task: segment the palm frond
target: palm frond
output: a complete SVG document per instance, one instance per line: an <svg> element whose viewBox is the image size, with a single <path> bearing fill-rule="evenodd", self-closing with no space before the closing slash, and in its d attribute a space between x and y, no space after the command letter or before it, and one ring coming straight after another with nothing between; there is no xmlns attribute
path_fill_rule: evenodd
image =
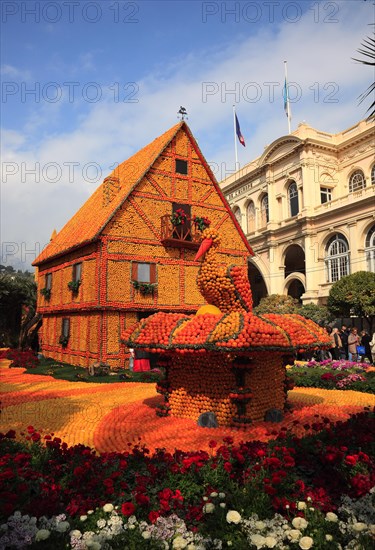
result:
<svg viewBox="0 0 375 550"><path fill-rule="evenodd" d="M351 58L355 61L368 66L375 66L375 38L370 37L366 37L361 44L362 48L361 47L356 51L365 57L364 59ZM360 104L366 99L374 94L375 90L375 82L368 87L366 91L361 94L358 98ZM375 98L365 113L368 113L367 120L375 119ZM368 57L370 60L369 62Z"/></svg>

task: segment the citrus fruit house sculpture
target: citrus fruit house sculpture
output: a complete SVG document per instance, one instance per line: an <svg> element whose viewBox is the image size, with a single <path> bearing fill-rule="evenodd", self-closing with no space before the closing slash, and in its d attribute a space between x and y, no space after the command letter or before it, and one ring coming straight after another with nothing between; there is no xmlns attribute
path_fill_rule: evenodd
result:
<svg viewBox="0 0 375 550"><path fill-rule="evenodd" d="M252 295L246 268L234 265L225 267L218 264L217 252L220 245L220 237L216 231L208 228L202 232L202 241L195 260L203 259L197 278L198 289L208 304L201 307L195 315L159 312L143 320L123 334L123 343L132 348L142 348L160 355L159 364L165 367L166 377L156 388L164 395L165 403L158 410L159 415L170 414L177 417L186 417L197 420L202 413L211 411L215 413L219 425L245 426L253 421L263 420L267 412L275 409L281 411L285 408L288 387L285 368L293 352L307 350L329 345L329 338L326 331L313 322L295 314L266 314L258 317L252 313Z"/></svg>

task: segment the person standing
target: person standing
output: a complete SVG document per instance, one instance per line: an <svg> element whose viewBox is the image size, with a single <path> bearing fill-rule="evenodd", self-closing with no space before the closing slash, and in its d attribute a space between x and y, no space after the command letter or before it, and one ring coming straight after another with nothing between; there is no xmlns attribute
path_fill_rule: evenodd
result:
<svg viewBox="0 0 375 550"><path fill-rule="evenodd" d="M375 331L372 336L372 340L370 342L370 346L372 357L372 362L375 366Z"/></svg>
<svg viewBox="0 0 375 550"><path fill-rule="evenodd" d="M368 333L364 330L361 333L361 344L365 349L365 354L361 356L361 362L363 362L365 357L368 359L370 364L372 364L372 357L370 343L370 337Z"/></svg>
<svg viewBox="0 0 375 550"><path fill-rule="evenodd" d="M135 353L134 366L133 371L136 372L142 372L149 371L150 369L150 362L149 357L150 357L149 353L144 351L140 349L135 349Z"/></svg>
<svg viewBox="0 0 375 550"><path fill-rule="evenodd" d="M342 351L340 354L340 358L343 359L348 359L348 333L346 325L342 325L341 330L340 328L339 334L342 344Z"/></svg>
<svg viewBox="0 0 375 550"><path fill-rule="evenodd" d="M357 347L359 344L359 338L356 327L352 327L348 338L348 349L349 361L353 361L356 362L357 360Z"/></svg>
<svg viewBox="0 0 375 550"><path fill-rule="evenodd" d="M340 359L340 354L343 350L342 343L339 333L339 329L337 328L333 328L331 335L331 343L332 341L330 352L331 350L332 358L336 361Z"/></svg>

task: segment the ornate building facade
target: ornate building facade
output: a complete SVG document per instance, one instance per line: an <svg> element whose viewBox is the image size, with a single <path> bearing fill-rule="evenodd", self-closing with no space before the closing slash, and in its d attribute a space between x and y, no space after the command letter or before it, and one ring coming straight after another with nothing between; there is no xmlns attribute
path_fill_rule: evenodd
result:
<svg viewBox="0 0 375 550"><path fill-rule="evenodd" d="M255 306L266 294L289 294L305 303L325 304L332 284L344 276L362 270L375 272L375 122L362 121L354 126L337 134L321 132L302 122L293 133L281 137L266 147L263 154L221 182L221 188L255 253L248 264Z"/></svg>

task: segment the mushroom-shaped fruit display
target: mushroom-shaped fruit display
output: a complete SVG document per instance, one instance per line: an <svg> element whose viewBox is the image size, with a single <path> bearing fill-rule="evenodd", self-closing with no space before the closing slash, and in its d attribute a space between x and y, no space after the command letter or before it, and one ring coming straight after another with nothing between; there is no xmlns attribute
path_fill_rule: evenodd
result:
<svg viewBox="0 0 375 550"><path fill-rule="evenodd" d="M328 346L330 341L326 331L313 322L296 314L266 314L259 316L252 314L252 296L246 267L233 265L226 268L218 264L217 253L220 243L219 235L209 227L202 232L202 241L195 260L203 258L197 278L197 284L200 292L208 304L201 307L195 315L159 312L144 319L122 334L122 341L130 348L142 348L159 355L159 365L165 367L166 377L156 388L164 395L165 403L158 413L197 419L202 413L211 411L215 413L219 425L233 425L243 427L253 421L262 420L270 409L284 410L288 388L285 369L294 352L310 350Z"/></svg>

